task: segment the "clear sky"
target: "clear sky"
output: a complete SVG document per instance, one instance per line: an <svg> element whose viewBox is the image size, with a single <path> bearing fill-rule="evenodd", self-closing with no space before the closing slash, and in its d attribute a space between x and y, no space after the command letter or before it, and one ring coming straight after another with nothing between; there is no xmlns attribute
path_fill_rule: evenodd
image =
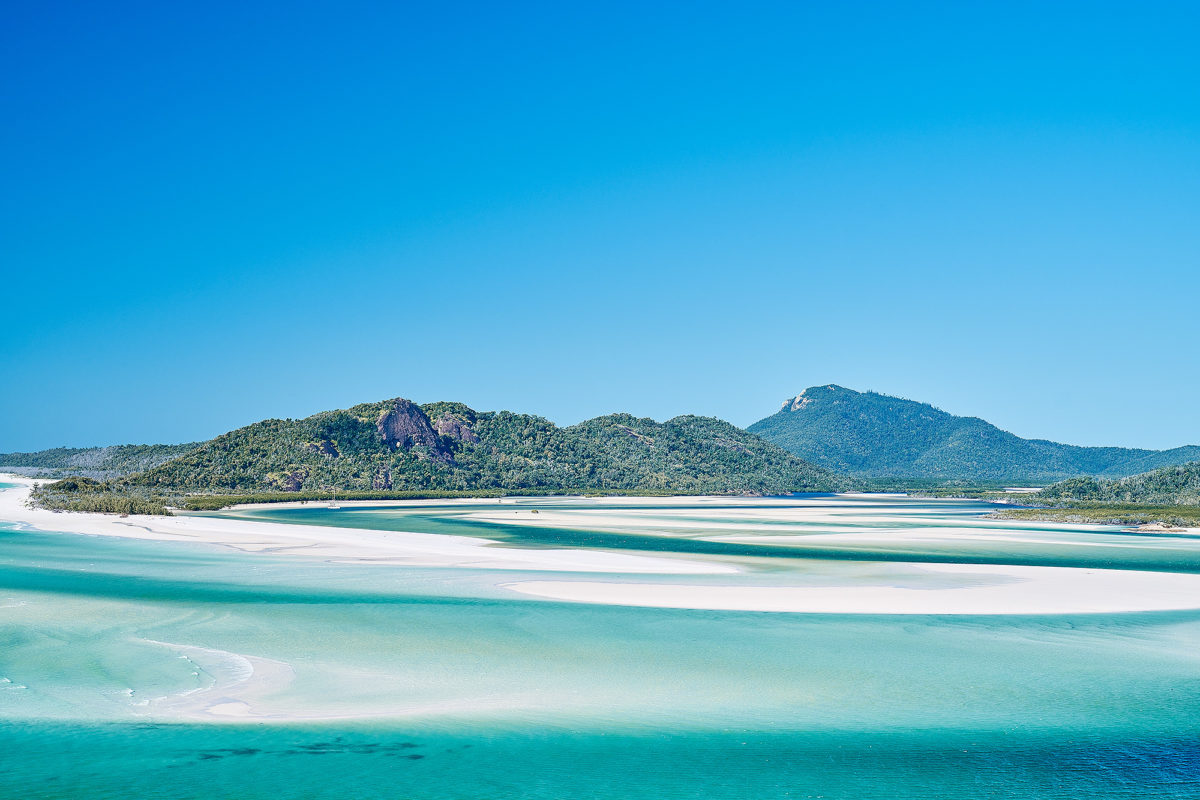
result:
<svg viewBox="0 0 1200 800"><path fill-rule="evenodd" d="M604 3L489 4L31 3L8 6L0 33L0 250L4 323L0 349L0 451L56 446L200 439L266 417L297 416L395 395L538 413L564 424L619 409L660 419L693 412L748 425L806 386L832 382L925 400L957 413L978 415L1020 434L1076 443L1163 447L1200 442L1200 6L1194 3Z"/></svg>

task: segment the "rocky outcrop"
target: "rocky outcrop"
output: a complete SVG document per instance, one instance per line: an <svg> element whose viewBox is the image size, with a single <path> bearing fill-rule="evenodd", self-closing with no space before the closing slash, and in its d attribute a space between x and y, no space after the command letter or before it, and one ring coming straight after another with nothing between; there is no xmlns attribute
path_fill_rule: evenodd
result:
<svg viewBox="0 0 1200 800"><path fill-rule="evenodd" d="M396 399L390 408L384 410L377 421L376 427L383 440L389 445L406 448L416 445L431 447L437 445L437 436L429 420L419 406L406 399Z"/></svg>
<svg viewBox="0 0 1200 800"><path fill-rule="evenodd" d="M459 442L478 443L480 439L471 428L467 420L450 412L443 412L433 423L433 427L439 435L444 436Z"/></svg>
<svg viewBox="0 0 1200 800"><path fill-rule="evenodd" d="M651 447L654 447L654 438L650 436L641 433L626 425L616 423L615 427L638 441Z"/></svg>
<svg viewBox="0 0 1200 800"><path fill-rule="evenodd" d="M450 460L450 453L443 443L426 415L419 406L406 399L398 398L380 414L376 425L378 433L390 447L408 449L414 446L426 448L431 457L444 461Z"/></svg>

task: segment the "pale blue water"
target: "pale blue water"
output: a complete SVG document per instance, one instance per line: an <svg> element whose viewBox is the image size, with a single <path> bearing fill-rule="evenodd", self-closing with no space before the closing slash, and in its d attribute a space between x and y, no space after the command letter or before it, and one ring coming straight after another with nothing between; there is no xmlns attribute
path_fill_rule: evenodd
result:
<svg viewBox="0 0 1200 800"><path fill-rule="evenodd" d="M693 611L549 602L513 594L497 584L548 575L534 572L330 564L316 559L241 553L200 545L135 541L0 529L0 797L675 798L1200 798L1200 612L1048 616L872 616ZM782 581L798 571L835 569L880 559L962 560L1199 571L1200 544L1188 537L1139 536L1092 529L1023 531L1009 542L971 539L867 544L860 540L755 544L711 541L754 511L701 507L663 510L650 501L610 526L517 525L486 521L460 506L334 511L318 508L251 512L256 518L488 536L503 546L586 546L671 552L738 565L757 580ZM838 522L765 521L765 527L799 537L848 529L892 531L955 528L986 509L976 504L893 501L881 509L832 501ZM239 723L175 721L195 698L251 702L278 718ZM292 674L247 694L240 655L255 658L255 675L282 666ZM564 501L529 504L549 517ZM585 503L566 510L594 515Z"/></svg>

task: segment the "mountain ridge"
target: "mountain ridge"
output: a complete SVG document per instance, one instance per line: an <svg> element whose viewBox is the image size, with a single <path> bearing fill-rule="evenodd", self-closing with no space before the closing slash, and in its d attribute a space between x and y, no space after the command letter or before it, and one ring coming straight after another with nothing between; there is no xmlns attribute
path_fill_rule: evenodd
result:
<svg viewBox="0 0 1200 800"><path fill-rule="evenodd" d="M779 494L794 491L831 491L847 487L844 480L720 419L685 415L661 422L620 413L607 415L562 428L539 416L506 412L478 412L461 403L439 402L419 405L402 398L318 413L298 420L265 420L225 433L178 456L127 477L126 484L155 492L243 493L248 492L353 491L585 490Z"/></svg>
<svg viewBox="0 0 1200 800"><path fill-rule="evenodd" d="M778 412L749 426L747 430L818 466L860 477L879 479L918 479L944 481L1024 481L1047 482L1085 475L1117 477L1200 459L1200 446L1187 446L1164 451L1114 447L1088 447L1064 444L1044 439L1025 439L976 417L956 416L926 403L873 392L861 392L834 384L810 387L782 404Z"/></svg>
<svg viewBox="0 0 1200 800"><path fill-rule="evenodd" d="M202 441L174 445L154 444L150 445L140 444L112 445L80 448L60 447L31 452L0 453L0 469L36 475L53 475L67 472L96 479L110 479L142 471L187 453L200 446Z"/></svg>

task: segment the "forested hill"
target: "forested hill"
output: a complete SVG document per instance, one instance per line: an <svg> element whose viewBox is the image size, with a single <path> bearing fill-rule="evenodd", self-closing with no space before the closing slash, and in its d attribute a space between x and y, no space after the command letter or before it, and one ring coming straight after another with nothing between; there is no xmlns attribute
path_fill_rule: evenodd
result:
<svg viewBox="0 0 1200 800"><path fill-rule="evenodd" d="M29 453L0 453L0 471L19 471L37 475L71 474L101 479L115 478L146 470L196 449L200 443L190 443L175 445L124 445L84 448L69 448L63 447Z"/></svg>
<svg viewBox="0 0 1200 800"><path fill-rule="evenodd" d="M1080 447L1043 440L1026 440L978 418L954 416L927 404L870 392L860 392L834 385L811 387L789 401L775 414L750 426L748 430L813 464L854 475L880 478L958 481L1047 482L1083 475L1116 477L1200 459L1200 447L1194 446L1162 451L1109 447Z"/></svg>
<svg viewBox="0 0 1200 800"><path fill-rule="evenodd" d="M845 488L842 479L724 421L686 415L661 423L618 413L562 428L540 417L506 412L477 412L459 403L416 404L398 399L317 414L301 420L265 420L217 437L190 452L131 478L130 483L153 491L235 493L263 491L548 490L659 491L689 493L828 491Z"/></svg>
<svg viewBox="0 0 1200 800"><path fill-rule="evenodd" d="M1182 465L1165 467L1142 474L1118 479L1076 478L1056 483L1031 497L1036 500L1054 503L1061 502L1095 502L1111 504L1170 505L1176 506L1200 505L1200 461Z"/></svg>

